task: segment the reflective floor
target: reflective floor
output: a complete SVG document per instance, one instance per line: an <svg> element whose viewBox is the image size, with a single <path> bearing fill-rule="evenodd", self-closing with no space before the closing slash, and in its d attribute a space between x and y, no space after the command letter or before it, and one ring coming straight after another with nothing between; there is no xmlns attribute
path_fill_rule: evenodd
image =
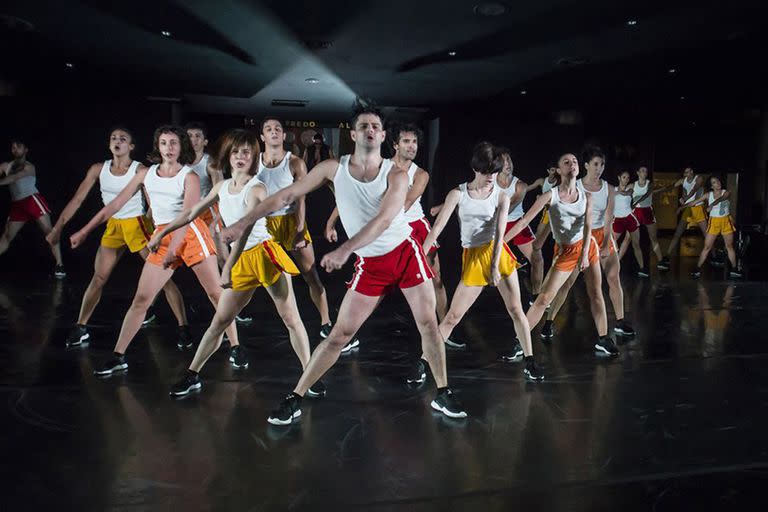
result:
<svg viewBox="0 0 768 512"><path fill-rule="evenodd" d="M410 359L419 352L418 335L400 296L389 297L360 332L361 347L338 362L325 379L330 395L319 401L305 400L301 423L289 428L270 427L265 416L297 380L300 368L266 294L259 292L247 311L256 320L240 330L252 364L246 371L233 371L222 348L203 370L203 391L176 402L168 397L169 387L193 356L175 347L172 317L161 298L158 321L142 330L129 350L130 371L104 381L92 375L93 366L109 354L133 292L139 267L123 261L92 321L93 342L87 347L67 351L62 341L75 316L88 276L86 267L60 282L44 275L4 270L0 277L0 372L3 510L34 509L61 503L74 510L299 510L331 505L350 510L509 510L521 506L531 510L605 510L758 509L768 471L768 338L762 323L768 315L768 285L753 277L737 282L724 280L721 270L709 269L698 283L686 277L692 261L683 260L668 273L642 280L625 271L625 302L638 333L635 339L619 338L621 357L608 360L596 357L590 348L594 337L583 284L578 284L556 323L556 338L544 344L534 331L534 349L548 377L536 385L524 381L521 363L504 364L496 356L511 344L513 328L494 289L485 291L456 334L472 344L468 352L449 352L449 377L471 416L465 420L448 420L428 408L434 388L430 381L420 389L406 387L403 377ZM199 338L213 312L188 272L179 272L179 284L188 299L194 335ZM318 321L303 283L297 282L297 296L314 344L318 342ZM326 278L331 303L339 304L347 271Z"/></svg>

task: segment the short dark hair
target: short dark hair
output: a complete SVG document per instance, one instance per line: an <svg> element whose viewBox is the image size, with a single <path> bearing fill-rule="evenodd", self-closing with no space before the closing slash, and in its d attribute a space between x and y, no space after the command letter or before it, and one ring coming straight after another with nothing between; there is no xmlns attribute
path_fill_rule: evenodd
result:
<svg viewBox="0 0 768 512"><path fill-rule="evenodd" d="M248 145L252 148L253 154L252 168L248 170L250 174L255 174L258 169L261 153L257 135L252 131L244 129L231 129L221 136L216 145L218 149L215 160L215 167L220 170L225 174L231 174L231 168L229 159L231 152L243 145Z"/></svg>
<svg viewBox="0 0 768 512"><path fill-rule="evenodd" d="M208 130L206 126L203 122L195 121L191 121L186 124L183 128L185 132L192 130L200 130L203 134L206 139L208 138Z"/></svg>
<svg viewBox="0 0 768 512"><path fill-rule="evenodd" d="M320 132L316 132L313 136L313 140L319 139L322 142L324 142L324 137L322 133Z"/></svg>
<svg viewBox="0 0 768 512"><path fill-rule="evenodd" d="M16 136L11 138L11 144L15 144L22 145L28 148L29 147L26 141L27 139L24 137Z"/></svg>
<svg viewBox="0 0 768 512"><path fill-rule="evenodd" d="M159 137L164 134L174 134L179 138L181 146L181 151L178 160L180 164L185 165L193 163L196 157L195 153L186 130L176 125L164 125L157 128L153 135L153 147L152 152L146 157L153 163L158 164L162 162L162 157L159 150Z"/></svg>
<svg viewBox="0 0 768 512"><path fill-rule="evenodd" d="M284 131L284 128L281 120L274 116L269 116L262 118L262 119L260 123L260 133L263 133L264 125L269 121L277 121L283 129Z"/></svg>
<svg viewBox="0 0 768 512"><path fill-rule="evenodd" d="M135 144L135 138L133 132L129 129L124 126L126 125L115 125L110 129L109 133L110 135L116 131L122 131L128 134L131 139L131 142Z"/></svg>
<svg viewBox="0 0 768 512"><path fill-rule="evenodd" d="M494 145L486 141L482 141L475 145L473 149L470 164L473 170L482 174L493 174L501 171L504 165L503 156Z"/></svg>
<svg viewBox="0 0 768 512"><path fill-rule="evenodd" d="M402 133L414 133L417 138L417 142L421 143L423 136L423 131L414 123L403 123L393 124L387 131L391 138L391 142L392 146L398 144Z"/></svg>
<svg viewBox="0 0 768 512"><path fill-rule="evenodd" d="M357 97L353 105L352 112L351 122L350 122L352 130L354 130L358 119L361 115L370 114L378 116L383 126L385 123L385 119L381 111L378 107L372 100L365 98L361 98Z"/></svg>
<svg viewBox="0 0 768 512"><path fill-rule="evenodd" d="M581 153L582 160L585 164L589 163L592 159L597 157L602 159L606 163L606 156L602 149L595 145L586 145L582 150L582 155Z"/></svg>

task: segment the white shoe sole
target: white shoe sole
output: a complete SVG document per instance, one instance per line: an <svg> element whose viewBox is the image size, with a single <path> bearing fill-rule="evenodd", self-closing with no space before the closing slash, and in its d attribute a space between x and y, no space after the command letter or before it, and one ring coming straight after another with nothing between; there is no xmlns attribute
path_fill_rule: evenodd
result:
<svg viewBox="0 0 768 512"><path fill-rule="evenodd" d="M613 353L601 345L595 344L594 347L598 352L611 356L618 356L618 351L617 353Z"/></svg>
<svg viewBox="0 0 768 512"><path fill-rule="evenodd" d="M169 393L173 396L184 396L195 390L197 390L201 389L202 385L203 384L199 382L197 383L192 385L187 388L186 390L182 391L178 391L176 392L172 391Z"/></svg>
<svg viewBox="0 0 768 512"><path fill-rule="evenodd" d="M419 379L415 380L410 379L406 379L407 384L420 384L425 382L426 380L426 373L422 373Z"/></svg>
<svg viewBox="0 0 768 512"><path fill-rule="evenodd" d="M301 410L297 410L292 416L289 420L285 421L277 418L268 417L268 423L275 425L287 425L292 423L301 416Z"/></svg>
<svg viewBox="0 0 768 512"><path fill-rule="evenodd" d="M440 406L434 399L430 405L434 410L438 411L447 416L451 418L466 418L467 416L466 412L462 411L457 413L450 411L444 407Z"/></svg>
<svg viewBox="0 0 768 512"><path fill-rule="evenodd" d="M527 379L533 381L541 381L545 380L543 375L538 377L533 377L527 369L524 369L524 374Z"/></svg>
<svg viewBox="0 0 768 512"><path fill-rule="evenodd" d="M237 369L244 369L248 368L249 364L249 362L247 362L243 365L236 365L233 357L230 357L229 361L230 361L233 367Z"/></svg>
<svg viewBox="0 0 768 512"><path fill-rule="evenodd" d="M360 344L360 340L356 338L342 348L341 353L345 353L350 351L355 348L357 348Z"/></svg>
<svg viewBox="0 0 768 512"><path fill-rule="evenodd" d="M71 342L67 342L66 345L71 347L72 346L77 346L90 339L90 337L89 333L84 333L86 334L81 335L79 339L77 341Z"/></svg>
<svg viewBox="0 0 768 512"><path fill-rule="evenodd" d="M307 397L312 398L321 398L325 397L326 393L325 391L321 393L318 393L311 390L311 389L312 388L308 389L306 393Z"/></svg>
<svg viewBox="0 0 768 512"><path fill-rule="evenodd" d="M614 327L614 332L625 336L632 336L636 334L636 332L629 332L617 327Z"/></svg>
<svg viewBox="0 0 768 512"><path fill-rule="evenodd" d="M448 339L445 340L445 345L451 347L451 348L462 349L466 348L466 343L458 343Z"/></svg>
<svg viewBox="0 0 768 512"><path fill-rule="evenodd" d="M127 370L128 366L127 363L124 363L107 370L95 370L93 374L100 376L105 376L110 375L116 372Z"/></svg>

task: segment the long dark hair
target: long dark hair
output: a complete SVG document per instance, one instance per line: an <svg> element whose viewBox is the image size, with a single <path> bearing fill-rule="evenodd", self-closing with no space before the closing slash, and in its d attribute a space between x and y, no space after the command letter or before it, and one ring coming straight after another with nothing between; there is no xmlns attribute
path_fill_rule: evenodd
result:
<svg viewBox="0 0 768 512"><path fill-rule="evenodd" d="M174 134L179 138L181 149L178 160L180 164L185 165L192 164L196 157L188 135L185 130L178 126L174 125L163 125L156 129L153 136L153 148L151 153L146 157L153 163L158 164L162 162L162 157L159 150L159 137L164 134Z"/></svg>

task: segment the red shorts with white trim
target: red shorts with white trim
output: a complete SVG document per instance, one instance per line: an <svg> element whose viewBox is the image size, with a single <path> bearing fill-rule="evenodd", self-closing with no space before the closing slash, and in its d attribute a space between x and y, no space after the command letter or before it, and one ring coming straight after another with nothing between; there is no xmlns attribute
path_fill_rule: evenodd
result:
<svg viewBox="0 0 768 512"><path fill-rule="evenodd" d="M191 267L212 255L216 255L215 246L208 227L202 219L198 217L189 225L186 233L184 239L176 250L175 258L170 268L176 269L183 264L189 267ZM151 252L146 261L158 266L162 266L173 236L177 233L173 232L163 237L157 252L152 253ZM166 225L158 225L155 231L162 230Z"/></svg>
<svg viewBox="0 0 768 512"><path fill-rule="evenodd" d="M412 229L411 236L418 244L423 246L425 240L431 230L431 225L425 217L409 223ZM434 254L440 246L436 241L427 254Z"/></svg>
<svg viewBox="0 0 768 512"><path fill-rule="evenodd" d="M625 217L615 217L613 223L612 228L615 234L620 236L622 234L626 232L631 233L637 230L640 224L633 214L631 214Z"/></svg>
<svg viewBox="0 0 768 512"><path fill-rule="evenodd" d="M655 217L652 207L637 207L633 210L633 214L637 220L640 225L649 225L657 223Z"/></svg>
<svg viewBox="0 0 768 512"><path fill-rule="evenodd" d="M50 214L50 210L44 198L38 192L24 198L11 202L8 220L12 222L25 222L37 219L45 215Z"/></svg>
<svg viewBox="0 0 768 512"><path fill-rule="evenodd" d="M509 241L514 245L519 246L527 244L533 242L536 238L530 226L526 226L514 237ZM505 230L505 234L509 232L521 219L516 220L507 222Z"/></svg>
<svg viewBox="0 0 768 512"><path fill-rule="evenodd" d="M384 255L372 257L357 257L354 274L347 284L348 288L364 295L376 297L382 296L392 291L397 287L403 289L419 285L433 278L434 274L427 261L421 245L410 236L394 249Z"/></svg>

